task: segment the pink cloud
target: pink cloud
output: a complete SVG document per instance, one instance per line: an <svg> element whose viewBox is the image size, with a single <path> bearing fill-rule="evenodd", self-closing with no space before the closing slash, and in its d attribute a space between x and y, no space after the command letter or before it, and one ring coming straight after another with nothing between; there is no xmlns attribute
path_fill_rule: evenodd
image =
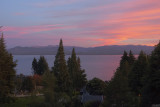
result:
<svg viewBox="0 0 160 107"><path fill-rule="evenodd" d="M125 41L129 40L130 41L131 44L135 44L134 40L135 40L139 41L144 40L144 42L140 42L140 44L150 45L154 45L158 42L153 43L149 43L149 39L158 39L156 40L160 39L160 23L157 21L156 23L156 19L160 21L160 1L157 0L154 2L150 0L141 0L143 1L139 1L127 2L122 5L123 4L114 4L108 7L106 6L98 8L94 8L95 11L100 10L105 8L106 9L112 8L115 6L120 6L119 10L126 10L119 13L114 13L104 16L106 15L101 15L106 17L106 19L104 18L97 20L91 20L87 22L81 23L77 26L80 26L78 27L89 28L93 30L81 32L82 34L95 35L98 37L98 35L100 39L97 39L97 41L102 41L100 42L104 45L115 44L122 44L124 40ZM138 10L136 7L138 7L138 8L142 5L149 5L150 3L151 7L148 7L142 8ZM126 11L127 8L130 11ZM129 39L133 39L133 41L132 41ZM154 4L156 5L151 5ZM124 4L124 8L123 6Z"/></svg>
<svg viewBox="0 0 160 107"><path fill-rule="evenodd" d="M9 26L5 28L5 32L16 32L18 36L27 34L30 35L35 35L32 33L42 33L41 35L37 36L47 40L46 44L51 43L53 39L59 40L62 36L67 43L68 41L67 45L72 44L78 46L78 44L81 46L94 46L107 45L122 44L120 45L127 44L138 44L152 45L157 44L156 40L160 39L160 1L158 0L123 0L125 1L106 3L99 5L99 4L82 8L77 8L71 11L70 9L55 11L49 11L48 14L52 15L51 20L59 22L55 22L64 24L46 25L33 26L23 27L19 27ZM85 3L85 0L81 1L82 0L70 0L68 1L61 0L57 1L53 1L42 3L37 3L36 6L43 7L61 6L70 4L75 3L81 2ZM21 15L21 13L17 13L17 15ZM49 30L52 33L48 33ZM53 15L54 12L54 17Z"/></svg>
<svg viewBox="0 0 160 107"><path fill-rule="evenodd" d="M17 32L21 35L35 33L39 32L50 31L62 29L70 29L73 27L71 26L66 26L58 24L54 24L56 25L43 25L35 26L21 27L10 27L12 26L5 27L4 31L8 31Z"/></svg>

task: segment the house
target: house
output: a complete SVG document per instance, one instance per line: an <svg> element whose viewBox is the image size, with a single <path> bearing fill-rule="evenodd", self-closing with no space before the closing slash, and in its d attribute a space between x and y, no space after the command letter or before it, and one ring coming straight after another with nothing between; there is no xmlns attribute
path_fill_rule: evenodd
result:
<svg viewBox="0 0 160 107"><path fill-rule="evenodd" d="M81 93L81 101L83 104L87 102L94 101L96 101L102 103L103 101L103 95L90 95L84 87L80 93Z"/></svg>

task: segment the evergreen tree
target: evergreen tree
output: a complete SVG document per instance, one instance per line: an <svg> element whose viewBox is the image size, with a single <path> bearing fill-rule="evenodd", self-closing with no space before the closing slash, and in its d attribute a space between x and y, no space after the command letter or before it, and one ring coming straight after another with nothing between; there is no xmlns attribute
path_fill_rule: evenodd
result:
<svg viewBox="0 0 160 107"><path fill-rule="evenodd" d="M48 63L47 62L44 56L40 56L40 58L38 62L37 72L38 71L36 74L41 75L43 75L45 71L49 71Z"/></svg>
<svg viewBox="0 0 160 107"><path fill-rule="evenodd" d="M131 67L134 63L136 58L134 56L131 50L130 49L129 55L128 62Z"/></svg>
<svg viewBox="0 0 160 107"><path fill-rule="evenodd" d="M136 60L130 73L129 74L129 86L131 87L132 91L133 91L135 92L137 96L141 95L142 90L143 86L143 79L145 75L148 68L148 59L146 54L142 51L141 51L139 55L137 60Z"/></svg>
<svg viewBox="0 0 160 107"><path fill-rule="evenodd" d="M85 70L81 68L81 61L79 57L77 58L78 68L78 73L79 77L78 75L79 81L78 85L79 89L85 86L87 82L87 78L85 72Z"/></svg>
<svg viewBox="0 0 160 107"><path fill-rule="evenodd" d="M130 71L130 66L128 62L129 58L127 54L128 53L124 51L124 53L122 57L121 56L120 67L118 67L115 73L113 78L109 82L107 85L106 89L105 90L105 95L106 97L103 105L104 107L109 106L109 107L117 105L116 106L116 107L120 107L122 106L129 107L135 105L133 106L137 106L136 103L136 97L135 99L133 95L130 91L130 89L128 85L128 75Z"/></svg>
<svg viewBox="0 0 160 107"><path fill-rule="evenodd" d="M120 69L124 69L123 68L126 62L128 63L129 59L128 54L125 50L122 57L121 56L120 65Z"/></svg>
<svg viewBox="0 0 160 107"><path fill-rule="evenodd" d="M130 88L128 86L128 79L126 75L123 74L126 72L128 72L129 64L126 63L125 68L126 68L125 70L123 66L123 70L117 69L117 71L116 71L114 76L111 80L107 85L106 89L105 90L105 100L103 105L105 106L103 107L111 107L116 105L116 107L131 107L133 105L137 107L135 101L136 101L131 92L130 93Z"/></svg>
<svg viewBox="0 0 160 107"><path fill-rule="evenodd" d="M78 57L77 60L78 65L78 69L81 70L81 64L80 57Z"/></svg>
<svg viewBox="0 0 160 107"><path fill-rule="evenodd" d="M81 62L79 56L77 59L78 67L78 69L79 73L78 71L79 75L78 78L79 76L79 80L78 87L81 88L87 83L87 78L86 77L85 70L81 68Z"/></svg>
<svg viewBox="0 0 160 107"><path fill-rule="evenodd" d="M36 58L34 58L32 62L32 66L33 74L38 74L38 63Z"/></svg>
<svg viewBox="0 0 160 107"><path fill-rule="evenodd" d="M13 61L13 56L7 52L3 36L3 33L0 39L0 103L3 103L10 102L11 97L9 96L13 93L14 87L14 80L16 72L14 68L16 67L16 62Z"/></svg>
<svg viewBox="0 0 160 107"><path fill-rule="evenodd" d="M146 79L147 80L145 86L144 86L142 102L143 102L143 106L148 107L149 107L153 104L159 104L160 100L160 90L159 92L160 88L160 41L155 47L155 48L151 55L150 59L149 63L150 61L150 67L148 75Z"/></svg>
<svg viewBox="0 0 160 107"><path fill-rule="evenodd" d="M85 71L81 69L80 60L79 56L78 59L75 52L75 50L73 47L71 58L69 56L68 61L68 69L70 76L72 84L72 87L75 92L75 90L79 90L85 85L86 81L86 78Z"/></svg>
<svg viewBox="0 0 160 107"><path fill-rule="evenodd" d="M57 53L55 57L54 66L52 69L53 72L56 78L56 82L58 87L58 90L56 91L63 92L69 92L70 88L69 90L70 86L70 79L69 74L67 68L65 57L63 45L62 39L61 38L59 45L59 47Z"/></svg>
<svg viewBox="0 0 160 107"><path fill-rule="evenodd" d="M70 75L72 82L73 88L76 88L77 83L78 71L78 64L76 58L76 54L74 49L73 47L71 58L68 59L68 71Z"/></svg>

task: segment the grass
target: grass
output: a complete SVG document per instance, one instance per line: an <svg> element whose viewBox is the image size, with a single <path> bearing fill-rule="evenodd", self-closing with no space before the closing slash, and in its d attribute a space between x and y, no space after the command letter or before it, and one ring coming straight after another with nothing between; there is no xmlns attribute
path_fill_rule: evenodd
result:
<svg viewBox="0 0 160 107"><path fill-rule="evenodd" d="M33 96L29 97L17 98L16 99L14 103L12 103L2 105L0 105L0 107L28 107L28 103L29 104L33 102L43 102L44 101L44 97L42 96Z"/></svg>

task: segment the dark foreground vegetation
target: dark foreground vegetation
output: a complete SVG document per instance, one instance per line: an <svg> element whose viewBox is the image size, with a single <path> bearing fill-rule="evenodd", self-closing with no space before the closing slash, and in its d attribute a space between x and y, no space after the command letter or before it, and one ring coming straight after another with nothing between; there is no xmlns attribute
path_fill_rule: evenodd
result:
<svg viewBox="0 0 160 107"><path fill-rule="evenodd" d="M32 64L33 76L24 76L23 74L17 75L15 69L16 65L16 61L13 61L13 56L7 52L5 45L3 34L0 40L0 107L151 107L160 104L160 42L156 45L154 50L149 56L142 51L141 51L137 59L130 50L129 54L125 51L120 61L120 65L117 69L114 75L110 81L103 81L97 78L87 81L86 77L85 70L81 68L80 58L76 56L74 47L71 55L66 62L65 57L63 43L61 39L59 46L55 59L53 67L50 69L46 60L42 55L39 59L34 58ZM103 98L100 100L85 100L84 102L85 96L90 96L93 98Z"/></svg>

